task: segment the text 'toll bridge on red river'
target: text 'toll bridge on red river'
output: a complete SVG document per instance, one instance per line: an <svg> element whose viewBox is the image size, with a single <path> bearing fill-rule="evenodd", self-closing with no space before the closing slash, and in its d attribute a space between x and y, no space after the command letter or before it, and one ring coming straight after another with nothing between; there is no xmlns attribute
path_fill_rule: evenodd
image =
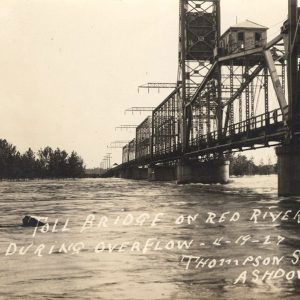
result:
<svg viewBox="0 0 300 300"><path fill-rule="evenodd" d="M156 180L176 180L180 183L198 182L209 183L227 183L229 178L229 163L225 158L227 153L257 148L275 146L278 159L278 195L300 195L300 97L299 93L300 11L296 0L288 0L288 18L282 25L280 34L269 41L267 35L267 28L248 20L230 27L222 36L220 32L221 6L220 0L201 1L195 0L180 0L179 60L177 82L169 96L153 109L152 114L137 127L135 138L123 147L122 164L108 170L101 176ZM277 101L270 101L271 97Z"/></svg>

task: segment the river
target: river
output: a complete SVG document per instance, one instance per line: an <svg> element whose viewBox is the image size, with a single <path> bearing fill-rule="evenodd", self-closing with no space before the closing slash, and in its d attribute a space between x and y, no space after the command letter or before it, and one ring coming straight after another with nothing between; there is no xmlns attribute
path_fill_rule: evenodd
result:
<svg viewBox="0 0 300 300"><path fill-rule="evenodd" d="M293 253L300 248L299 224L292 216L300 207L300 198L281 198L277 196L277 176L255 176L235 179L229 185L177 185L173 183L150 182L119 179L48 180L16 182L0 182L0 299L172 299L300 299L300 281L296 275L300 261L292 265ZM21 226L24 215L48 217L49 228L39 228L34 236L34 229ZM277 212L291 211L287 219L282 221L282 215L273 222L268 214L265 220L259 215L257 222L251 218L254 209L266 212L273 210ZM253 270L276 272L279 268L290 274L277 278L255 278L251 275ZM196 267L195 261L186 262L189 255L206 259L207 265ZM284 257L279 265L273 265L263 258ZM178 249L178 242L192 241L191 248ZM247 270L247 279L235 283L240 274ZM209 212L217 215L213 222L207 220ZM236 262L220 265L222 259L231 259ZM186 216L198 217L187 224ZM230 219L235 212L239 219L235 221ZM256 267L251 257L260 259ZM20 253L21 247L28 247L27 252ZM36 251L40 244L44 246L40 252ZM223 221L218 218L226 211ZM147 239L151 239L145 250Z"/></svg>

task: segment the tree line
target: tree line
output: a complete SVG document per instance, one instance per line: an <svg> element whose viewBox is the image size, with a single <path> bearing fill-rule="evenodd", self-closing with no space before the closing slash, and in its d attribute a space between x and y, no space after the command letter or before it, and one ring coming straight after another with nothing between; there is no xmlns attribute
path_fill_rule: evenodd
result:
<svg viewBox="0 0 300 300"><path fill-rule="evenodd" d="M83 177L85 169L83 159L73 151L70 155L64 150L58 148L54 150L48 146L34 153L30 147L25 153L21 154L14 145L10 144L4 139L0 139L0 179L22 179L45 178L74 178Z"/></svg>
<svg viewBox="0 0 300 300"><path fill-rule="evenodd" d="M255 164L254 159L252 158L248 159L245 155L238 154L237 156L231 154L227 158L229 159L230 163L230 175L238 176L249 175L265 175L276 174L277 172L277 164L272 164L270 160L270 158L266 164L265 164L262 159L259 165Z"/></svg>

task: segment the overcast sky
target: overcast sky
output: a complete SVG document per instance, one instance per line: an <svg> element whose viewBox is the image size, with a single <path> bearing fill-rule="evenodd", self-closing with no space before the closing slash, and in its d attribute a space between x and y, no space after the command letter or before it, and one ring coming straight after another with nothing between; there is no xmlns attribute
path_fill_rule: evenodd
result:
<svg viewBox="0 0 300 300"><path fill-rule="evenodd" d="M0 99L1 103L0 116L1 121L0 138L6 138L23 152L30 146L35 151L46 145L63 148L68 151L75 150L83 157L87 167L97 167L104 155L108 152L107 145L116 140L127 140L133 137L134 131L115 132L115 127L122 124L139 124L147 115L124 115L124 109L134 106L154 106L160 103L169 91L157 93L154 89L149 95L145 90L137 94L137 85L148 82L175 82L177 77L178 37L178 0L0 0ZM269 27L269 38L274 37L279 31L280 24L287 16L287 0L222 0L222 31L236 22L236 17L241 21L248 19ZM121 149L113 150L113 161L119 162L121 158ZM254 153L258 160L263 152L259 151ZM269 156L274 156L272 152L268 152Z"/></svg>

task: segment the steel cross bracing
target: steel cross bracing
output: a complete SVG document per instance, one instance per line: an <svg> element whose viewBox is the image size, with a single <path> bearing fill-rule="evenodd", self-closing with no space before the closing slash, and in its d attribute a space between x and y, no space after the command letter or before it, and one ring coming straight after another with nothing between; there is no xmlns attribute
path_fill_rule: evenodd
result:
<svg viewBox="0 0 300 300"><path fill-rule="evenodd" d="M197 99L202 103L199 103L198 111L194 112L190 109L186 109L186 105L194 94L196 90L195 85L198 87L205 77L211 68L214 58L214 50L217 46L220 35L220 1L199 1L181 0L179 11L180 24L179 37L179 60L178 81L182 85L177 95L178 101L179 127L180 133L179 139L181 146L181 151L185 152L188 145L188 132L195 131L204 130L205 124L208 125L208 123L203 117L199 118L196 113L207 115L206 119L211 119L207 107L208 102L202 99ZM212 83L211 87L218 90L212 91L219 99L220 90L218 85ZM197 124L192 128L194 124L192 121L193 117L197 119ZM214 74L216 80L220 74ZM209 97L209 91L206 96Z"/></svg>
<svg viewBox="0 0 300 300"><path fill-rule="evenodd" d="M225 153L270 146L300 139L299 66L299 35L300 30L299 13L296 0L289 0L289 20L284 23L280 34L271 40L261 39L251 47L228 51L220 44L220 1L198 1L180 0L179 67L177 85L167 98L157 107L153 109L152 116L148 118L137 127L135 139L123 148L123 162L138 165L165 163L191 157L203 160L219 157Z"/></svg>
<svg viewBox="0 0 300 300"><path fill-rule="evenodd" d="M192 124L191 119L190 112L186 111L185 106L195 92L197 88L207 74L211 66L214 54L213 53L216 46L220 31L220 22L219 1L196 1L180 0L179 16L180 20L178 76L177 83L173 85L174 89L171 93L158 107L153 110L152 119L152 155L156 157L170 153L176 154L184 152L187 145L187 128ZM214 115L209 114L207 108L207 101L199 100L197 121L196 130L203 132L207 119L214 120ZM163 84L153 83L141 87L149 88L152 87L170 87L172 84ZM215 104L213 102L210 107L215 108ZM214 95L219 92L213 92Z"/></svg>
<svg viewBox="0 0 300 300"><path fill-rule="evenodd" d="M195 136L195 132L189 132L189 151L204 153L201 149L208 148L216 154L221 153L226 148L233 148L244 143L232 143L236 140L250 138L245 144L254 147L256 142L268 145L268 141L280 142L284 137L284 133L280 132L269 138L261 128L275 129L287 119L286 111L287 105L285 91L285 86L286 82L285 77L285 57L286 49L284 49L282 41L283 37L282 34L272 42L267 44L265 48L255 49L248 53L244 51L241 53L225 56L220 55L216 56L213 66L207 77L197 90L191 101L186 106L195 111L198 109L198 99L204 99L207 95L207 91L211 89L211 82L216 82L214 75L218 70L221 74L219 84L222 90L222 97L219 105L215 97L212 102L217 104L216 108L211 110L216 116L214 120L218 120L217 115L218 105L223 114L221 130L219 128L211 133L210 126L205 129L205 134L199 134ZM271 115L269 111L269 81L273 83L278 100L277 103L273 103L273 110ZM227 147L220 147L223 142ZM254 139L250 139L252 133ZM259 135L264 135L264 139Z"/></svg>

